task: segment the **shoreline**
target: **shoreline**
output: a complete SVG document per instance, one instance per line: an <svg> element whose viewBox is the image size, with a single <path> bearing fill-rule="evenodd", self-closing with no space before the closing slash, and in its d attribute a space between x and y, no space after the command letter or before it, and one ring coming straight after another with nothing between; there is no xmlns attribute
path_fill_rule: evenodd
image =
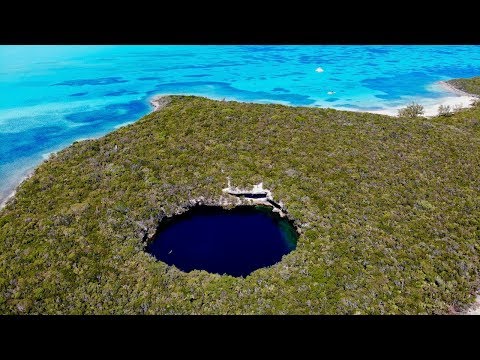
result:
<svg viewBox="0 0 480 360"><path fill-rule="evenodd" d="M424 117L429 118L438 115L438 107L441 105L448 105L452 108L458 105L462 108L470 108L473 100L479 99L479 96L465 92L442 80L434 83L433 84L455 95L456 96L447 96L440 99L432 104L424 105ZM160 110L169 104L171 99L169 94L158 94L146 99L146 100L154 109L145 115L147 115ZM39 163L27 170L26 175L22 176L20 180L13 190L3 199L0 198L0 209L1 211L15 195L18 187L27 179L32 175L34 171L41 163ZM364 110L352 108L339 108L331 107L331 109L342 111L363 112L391 116L396 117L399 108L395 108L376 110ZM97 137L92 137L84 138L74 141L81 141L85 140L96 139L107 134L104 134ZM131 124L129 122L118 126L110 131L114 131L119 127ZM62 148L51 152L49 154L55 153L71 145L70 144ZM211 98L212 100L221 101L215 98ZM193 95L210 98L202 95ZM320 107L323 109L328 109L328 107ZM234 100L235 101L243 102L244 101ZM296 105L287 105L291 107Z"/></svg>
<svg viewBox="0 0 480 360"><path fill-rule="evenodd" d="M437 81L430 86L439 88L446 92L451 93L450 97L447 95L443 97L435 99L431 99L426 101L413 101L423 106L424 108L424 112L423 117L430 118L437 116L439 106L449 106L453 111L457 106L464 110L472 107L472 101L479 99L479 96L461 90L450 84L445 81ZM378 110L364 110L352 108L337 108L338 110L342 110L360 112L365 112L390 116L397 117L399 109L403 108L406 104L401 107L386 108Z"/></svg>
<svg viewBox="0 0 480 360"><path fill-rule="evenodd" d="M82 138L75 140L71 143L65 146L49 152L45 153L41 155L42 159L39 163L28 168L23 172L18 183L14 187L8 194L4 199L0 198L0 211L9 203L16 194L18 189L22 184L25 181L31 177L39 166L46 162L54 155L76 142L98 139L100 137L90 137Z"/></svg>
<svg viewBox="0 0 480 360"><path fill-rule="evenodd" d="M36 169L44 162L42 162L26 170L24 175L11 193L4 199L0 203L0 210L1 210L10 203L17 193L18 189L23 183L34 175ZM171 95L156 95L147 100L153 108L153 110L147 114L159 111L165 107L171 102ZM453 86L443 81L434 83L457 95L454 99L464 98L473 99L479 99L479 96L467 93L461 90L457 89ZM477 295L475 302L465 310L457 313L460 315L480 315L480 295ZM254 194L263 190L261 184L255 186L259 188L259 191L254 185L254 189L250 192ZM223 190L231 195L236 195L231 193L237 191L231 189L229 183L229 187ZM85 138L81 140L75 140L78 141L83 141L98 138L107 135L105 134L98 137ZM44 161L48 161L49 156L62 149L50 152ZM356 112L376 113L371 111L360 111L357 109L351 111ZM441 102L435 104L436 108L442 104ZM266 194L270 194L268 190L265 190ZM470 104L464 108L472 107ZM444 97L442 99L451 98L449 97ZM342 110L340 109L331 108L335 110ZM241 190L240 193L244 194Z"/></svg>
<svg viewBox="0 0 480 360"><path fill-rule="evenodd" d="M0 204L0 210L7 206L9 202L13 199L17 192L19 187L23 184L23 182L32 177L38 165L31 168L30 168L26 171L24 176L22 177L20 181L10 193L4 198Z"/></svg>
<svg viewBox="0 0 480 360"><path fill-rule="evenodd" d="M440 81L435 84L437 84L447 90L451 92L456 93L459 95L464 96L470 96L475 98L479 98L475 94L471 94L460 89L451 84L446 81Z"/></svg>
<svg viewBox="0 0 480 360"><path fill-rule="evenodd" d="M160 110L169 104L171 99L170 100L170 95L155 95L150 99L149 103L153 106L153 110L151 113L155 112Z"/></svg>
<svg viewBox="0 0 480 360"><path fill-rule="evenodd" d="M82 138L75 140L67 146L52 151L42 155L43 161L29 168L23 173L15 187L9 193L7 189L8 194L4 199L0 198L0 211L13 199L22 183L28 179L33 175L36 168L49 159L50 156L62 150L71 145L75 142L98 139L99 137L107 135L105 134L95 137L90 137ZM148 100L149 104L153 107L153 110L148 112L147 115L160 110L167 105L170 101L170 95L155 95ZM121 127L128 125L135 122L136 120L132 122L124 123L119 125L110 131L114 131Z"/></svg>
<svg viewBox="0 0 480 360"><path fill-rule="evenodd" d="M326 107L321 104L320 109L332 109L340 111L344 111L368 113L397 117L398 115L398 110L404 107L413 101L423 106L424 110L423 117L430 118L437 116L439 106L449 106L452 110L456 108L465 109L472 107L472 101L480 99L480 96L463 91L450 84L443 80L432 83L430 86L439 88L448 94L438 98L426 98L421 101L412 100L401 106L372 110L344 107L335 107L330 104ZM222 102L221 97L213 97L200 94L193 94L189 93L181 94L173 94L160 93L151 97L149 102L153 108L153 112L158 111L168 104L167 99L171 96L196 96ZM279 102L247 101L232 99L226 101L234 101L243 103L276 104ZM282 104L286 106L299 107L310 107L310 105L302 105Z"/></svg>

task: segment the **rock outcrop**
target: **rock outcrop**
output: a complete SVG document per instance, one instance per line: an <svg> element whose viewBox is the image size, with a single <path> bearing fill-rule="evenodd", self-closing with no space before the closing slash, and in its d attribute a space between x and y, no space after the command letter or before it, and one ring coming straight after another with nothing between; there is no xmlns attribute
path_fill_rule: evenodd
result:
<svg viewBox="0 0 480 360"><path fill-rule="evenodd" d="M269 206L273 207L273 211L279 213L281 217L286 216L287 212L282 203L274 201L271 191L263 188L263 183L261 182L258 184L254 185L252 189L241 189L237 187L232 187L228 177L228 184L227 188L222 189L223 192L247 202L247 204Z"/></svg>

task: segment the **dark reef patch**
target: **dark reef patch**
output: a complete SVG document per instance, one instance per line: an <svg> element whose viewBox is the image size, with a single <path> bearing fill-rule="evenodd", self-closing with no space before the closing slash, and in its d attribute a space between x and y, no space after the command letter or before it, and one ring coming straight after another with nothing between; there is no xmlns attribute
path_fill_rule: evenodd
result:
<svg viewBox="0 0 480 360"><path fill-rule="evenodd" d="M279 92L286 92L284 93L290 92L290 90L280 87L275 87L277 88L273 88L272 91Z"/></svg>
<svg viewBox="0 0 480 360"><path fill-rule="evenodd" d="M106 117L112 122L126 121L134 119L147 110L147 106L144 102L135 100L127 103L111 104L99 109L95 110L80 112L67 115L66 119L73 122L80 123L102 123Z"/></svg>
<svg viewBox="0 0 480 360"><path fill-rule="evenodd" d="M158 80L159 80L159 77L154 77L150 76L148 77L143 77L137 78L137 80L142 81Z"/></svg>
<svg viewBox="0 0 480 360"><path fill-rule="evenodd" d="M106 77L106 78L84 79L73 80L69 80L54 84L51 86L76 86L93 85L97 86L98 85L107 85L119 83L124 83L128 81L126 80L125 80L121 77Z"/></svg>
<svg viewBox="0 0 480 360"><path fill-rule="evenodd" d="M109 93L105 93L105 96L118 96L127 95L138 94L138 92L124 89L120 89L120 90L108 92Z"/></svg>
<svg viewBox="0 0 480 360"><path fill-rule="evenodd" d="M88 94L88 92L77 92L79 93L75 93L68 96L74 97L83 96Z"/></svg>

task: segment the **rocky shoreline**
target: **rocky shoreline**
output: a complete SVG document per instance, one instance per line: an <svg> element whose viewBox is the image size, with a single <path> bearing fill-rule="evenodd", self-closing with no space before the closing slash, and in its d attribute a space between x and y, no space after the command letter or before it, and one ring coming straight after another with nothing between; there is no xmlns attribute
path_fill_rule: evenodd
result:
<svg viewBox="0 0 480 360"><path fill-rule="evenodd" d="M294 219L287 213L285 207L280 210L278 209L269 202L265 201L257 201L254 199L243 197L237 197L233 195L222 195L217 198L208 198L202 197L191 199L186 203L178 208L173 214L161 214L153 222L145 223L147 222L138 223L139 229L137 235L145 245L154 240L158 233L161 227L161 223L168 219L181 215L196 207L202 206L217 207L222 208L225 210L230 210L237 207L254 206L262 206L272 208L272 212L277 214L288 221L299 235L303 234L303 229L307 227L307 226Z"/></svg>
<svg viewBox="0 0 480 360"><path fill-rule="evenodd" d="M183 214L195 207L200 206L205 206L220 207L226 210L241 206L262 206L272 208L272 212L277 214L282 218L286 218L300 235L303 231L304 225L290 215L281 201L277 202L272 198L270 190L266 190L270 196L256 197L249 197L248 193L253 194L257 193L255 190L247 193L242 193L242 195L229 193L232 189L229 187L221 190L225 193L217 198L209 198L201 197L190 199L171 214L164 214L157 217L153 223L146 224L146 223L139 224L140 230L137 236L147 243L155 238L160 223L166 219Z"/></svg>
<svg viewBox="0 0 480 360"><path fill-rule="evenodd" d="M170 96L166 95L158 95L160 96L156 96L150 100L150 104L152 105L154 109L153 112L158 111L160 110L169 104L171 100Z"/></svg>
<svg viewBox="0 0 480 360"><path fill-rule="evenodd" d="M478 97L474 94L472 94L464 91L456 87L452 84L447 81L439 81L438 84L442 87L450 91L462 96L465 96Z"/></svg>

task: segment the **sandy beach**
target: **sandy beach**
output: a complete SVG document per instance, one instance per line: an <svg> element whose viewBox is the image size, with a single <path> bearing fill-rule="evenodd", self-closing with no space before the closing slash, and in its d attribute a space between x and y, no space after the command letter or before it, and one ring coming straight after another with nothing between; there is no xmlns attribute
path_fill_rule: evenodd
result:
<svg viewBox="0 0 480 360"><path fill-rule="evenodd" d="M452 109L456 107L466 108L471 107L472 101L479 98L478 97L458 89L444 81L439 81L432 86L442 88L453 94L452 96L448 96L438 99L432 99L428 102L424 102L420 104L424 106L424 117L432 117L438 115L438 109L439 105L450 106ZM153 112L158 111L168 104L171 101L168 95L163 94L153 96L149 101L149 102L153 108ZM30 177L36 167L36 166L28 170L25 176L22 177L17 186L8 196L3 199L0 198L0 209L2 209L11 198L15 195L17 187L25 180ZM397 116L398 108L390 108L386 109L366 111L367 112L393 116ZM358 109L351 109L343 108L340 110L357 111L362 111ZM98 138L96 137L90 137L77 140L79 141ZM116 128L130 124L132 122L129 122L118 125Z"/></svg>
<svg viewBox="0 0 480 360"><path fill-rule="evenodd" d="M476 98L475 96L457 88L450 84L444 81L439 81L437 84L445 89L455 93L462 96L467 96Z"/></svg>
<svg viewBox="0 0 480 360"><path fill-rule="evenodd" d="M434 84L434 86L440 87L453 94L449 96L438 99L433 99L428 103L421 103L424 107L424 116L431 117L438 115L438 108L440 105L449 106L452 108L458 107L465 108L471 107L472 100L478 99L478 97L470 94L458 89L444 81L440 81ZM153 108L153 112L158 111L168 104L171 101L168 95L163 94L153 96L149 101L149 102ZM36 166L28 170L25 176L22 177L17 186L8 196L3 199L0 198L0 209L2 209L6 204L16 193L16 189L20 184L31 176ZM388 108L379 110L365 111L367 112L393 116L397 116L398 108ZM79 141L98 138L96 137L90 137L77 140ZM343 108L340 110L357 111L362 111L357 109L349 109ZM118 125L116 128L130 124L130 122Z"/></svg>
<svg viewBox="0 0 480 360"><path fill-rule="evenodd" d="M0 193L0 210L5 207L10 200L14 197L16 193L18 188L22 183L33 175L34 171L40 164L37 165L28 169L20 179L15 187L6 197L2 198ZM168 104L170 100L168 95L155 95L149 102L153 107L153 111L157 111L161 109ZM42 155L43 160L47 161L51 154L54 154L62 149L58 149ZM82 141L94 139L99 137L87 137L76 140L77 142ZM128 125L135 121L130 122L122 123L115 127L115 129Z"/></svg>
<svg viewBox="0 0 480 360"><path fill-rule="evenodd" d="M468 108L472 106L472 101L478 99L478 97L460 90L449 84L443 81L439 81L432 86L450 93L453 95L435 99L424 100L417 102L424 107L424 112L423 116L428 117L426 118L437 116L439 106L449 106L452 110L456 108ZM388 108L379 110L372 110L367 112L392 116L397 116L399 109L403 107ZM358 111L357 109L349 109L347 110Z"/></svg>
<svg viewBox="0 0 480 360"><path fill-rule="evenodd" d="M32 176L36 167L32 167L27 171L26 175L23 176L14 190L13 190L1 201L0 206L0 210L7 205L7 204L15 195L19 186L26 180Z"/></svg>

